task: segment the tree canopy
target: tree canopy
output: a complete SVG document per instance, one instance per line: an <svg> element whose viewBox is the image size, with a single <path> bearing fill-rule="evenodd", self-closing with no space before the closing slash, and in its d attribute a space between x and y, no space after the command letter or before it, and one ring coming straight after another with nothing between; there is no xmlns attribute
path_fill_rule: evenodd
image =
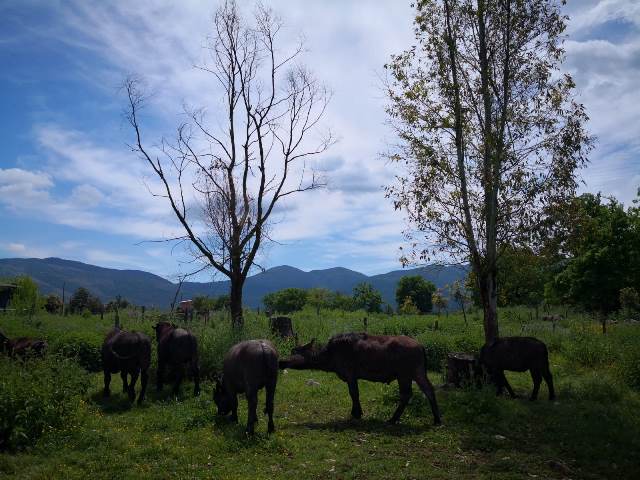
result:
<svg viewBox="0 0 640 480"><path fill-rule="evenodd" d="M396 292L396 302L399 307L411 308L405 304L407 298L411 298L411 304L416 307L419 313L427 313L431 312L433 307L432 296L436 289L435 285L418 275L413 276L405 276L400 279L397 285Z"/></svg>

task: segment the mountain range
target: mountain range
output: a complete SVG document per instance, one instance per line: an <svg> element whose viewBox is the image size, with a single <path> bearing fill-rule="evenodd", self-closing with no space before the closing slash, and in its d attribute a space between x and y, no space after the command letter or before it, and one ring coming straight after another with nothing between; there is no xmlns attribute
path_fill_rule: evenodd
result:
<svg viewBox="0 0 640 480"><path fill-rule="evenodd" d="M36 281L42 294L54 293L61 296L64 287L67 300L78 287L85 287L105 303L119 295L137 305L151 307L168 308L175 295L177 284L157 275L142 271L112 269L59 258L13 258L0 260L0 278L27 275ZM468 270L465 266L444 266L430 265L423 267L393 271L383 274L370 276L342 267L331 268L306 272L291 266L280 266L268 269L247 278L244 288L243 303L252 308L261 307L263 295L285 288L294 287L305 289L319 287L351 295L354 285L365 281L380 291L385 302L395 307L395 289L400 278L409 275L420 275L441 288L465 277ZM198 295L216 296L229 293L229 280L208 282L184 282L178 299L188 299Z"/></svg>

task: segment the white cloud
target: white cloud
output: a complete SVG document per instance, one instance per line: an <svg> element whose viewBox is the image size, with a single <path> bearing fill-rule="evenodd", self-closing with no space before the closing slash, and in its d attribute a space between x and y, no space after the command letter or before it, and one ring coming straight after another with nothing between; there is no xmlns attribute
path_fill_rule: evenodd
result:
<svg viewBox="0 0 640 480"><path fill-rule="evenodd" d="M26 246L24 244L20 243L10 243L6 246L6 250L13 253L18 254L24 254L27 250Z"/></svg>

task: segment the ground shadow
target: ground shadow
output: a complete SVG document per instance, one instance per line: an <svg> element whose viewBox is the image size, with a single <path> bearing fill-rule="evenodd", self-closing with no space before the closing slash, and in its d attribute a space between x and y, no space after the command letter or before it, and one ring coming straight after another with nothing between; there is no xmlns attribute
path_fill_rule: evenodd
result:
<svg viewBox="0 0 640 480"><path fill-rule="evenodd" d="M325 422L313 422L313 421L294 424L295 426L313 430L323 430L335 432L352 431L372 433L383 433L387 435L399 436L422 433L430 429L435 427L429 424L418 425L412 424L403 424L402 422L395 424L391 424L387 421L375 418L355 420L357 419L347 419L338 419ZM289 428L293 428L294 425L289 424Z"/></svg>

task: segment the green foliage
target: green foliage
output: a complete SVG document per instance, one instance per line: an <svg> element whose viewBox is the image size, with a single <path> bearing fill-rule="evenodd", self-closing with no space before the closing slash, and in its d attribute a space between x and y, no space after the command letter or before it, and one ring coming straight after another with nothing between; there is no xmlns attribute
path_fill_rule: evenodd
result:
<svg viewBox="0 0 640 480"><path fill-rule="evenodd" d="M623 289L640 285L640 215L637 208L624 209L623 205L612 199L605 203L599 195L585 194L576 199L577 217L565 243L570 256L561 272L556 275L549 286L550 293L562 301L577 305L589 311L596 311L607 314L620 308L620 293Z"/></svg>
<svg viewBox="0 0 640 480"><path fill-rule="evenodd" d="M404 297L404 300L398 309L398 313L405 315L415 315L420 313L420 312L410 296Z"/></svg>
<svg viewBox="0 0 640 480"><path fill-rule="evenodd" d="M448 303L442 292L438 290L432 294L432 302L435 307L436 307L438 314L439 316L441 312L441 311L447 308Z"/></svg>
<svg viewBox="0 0 640 480"><path fill-rule="evenodd" d="M61 299L57 295L53 294L49 294L45 299L44 307L47 312L51 314L58 314L62 312L63 303Z"/></svg>
<svg viewBox="0 0 640 480"><path fill-rule="evenodd" d="M287 288L276 292L269 293L263 297L263 303L269 312L274 313L288 314L302 309L307 301L307 290L296 288Z"/></svg>
<svg viewBox="0 0 640 480"><path fill-rule="evenodd" d="M417 308L420 313L429 313L432 309L432 295L436 290L435 285L418 275L413 276L404 276L399 281L396 290L396 302L399 307L404 305L406 299L410 298L413 305Z"/></svg>
<svg viewBox="0 0 640 480"><path fill-rule="evenodd" d="M71 428L78 424L78 413L82 397L86 391L89 383L87 373L71 360L52 355L44 360L34 359L23 362L17 362L0 356L0 450L4 448L17 449L35 444L43 434L51 434L58 430Z"/></svg>
<svg viewBox="0 0 640 480"><path fill-rule="evenodd" d="M619 299L620 303L620 307L628 314L635 313L640 311L640 295L637 290L633 287L627 287L620 290Z"/></svg>
<svg viewBox="0 0 640 480"><path fill-rule="evenodd" d="M28 276L19 276L12 282L17 285L17 289L13 294L10 301L10 307L14 309L18 314L25 315L32 315L36 312L38 305L38 288L36 283Z"/></svg>
<svg viewBox="0 0 640 480"><path fill-rule="evenodd" d="M331 299L331 293L329 290L322 288L312 288L307 291L307 304L316 310L316 314L319 315L322 308L327 308Z"/></svg>
<svg viewBox="0 0 640 480"><path fill-rule="evenodd" d="M100 299L94 296L84 287L80 287L72 295L69 302L69 309L70 313L82 313L86 310L94 314L100 313L103 307Z"/></svg>
<svg viewBox="0 0 640 480"><path fill-rule="evenodd" d="M581 366L591 368L603 366L612 364L615 359L615 352L612 347L610 340L605 337L586 333L581 333L576 335L572 342L566 347L566 354L569 359Z"/></svg>
<svg viewBox="0 0 640 480"><path fill-rule="evenodd" d="M74 360L81 366L89 371L94 372L101 370L101 347L105 336L96 332L80 331L70 331L52 337L49 347L50 351Z"/></svg>
<svg viewBox="0 0 640 480"><path fill-rule="evenodd" d="M352 311L356 308L354 302L353 297L344 294L339 292L332 292L329 298L328 304L328 308L332 310L338 310L347 312Z"/></svg>
<svg viewBox="0 0 640 480"><path fill-rule="evenodd" d="M353 302L355 307L364 310L369 313L378 313L382 311L382 304L383 302L381 293L375 289L370 283L362 282L354 287L353 294Z"/></svg>

